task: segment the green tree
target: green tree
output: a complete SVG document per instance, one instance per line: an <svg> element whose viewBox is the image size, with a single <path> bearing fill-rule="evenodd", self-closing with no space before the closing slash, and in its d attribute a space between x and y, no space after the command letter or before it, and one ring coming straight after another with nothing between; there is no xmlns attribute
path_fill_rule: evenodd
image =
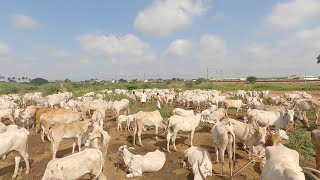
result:
<svg viewBox="0 0 320 180"><path fill-rule="evenodd" d="M257 78L254 76L248 76L247 79L247 81L251 83L252 84L256 82Z"/></svg>
<svg viewBox="0 0 320 180"><path fill-rule="evenodd" d="M71 80L67 78L63 81L66 82L71 82Z"/></svg>
<svg viewBox="0 0 320 180"><path fill-rule="evenodd" d="M48 80L41 78L34 78L36 79L32 79L30 82L31 84L40 85L47 84L48 82Z"/></svg>

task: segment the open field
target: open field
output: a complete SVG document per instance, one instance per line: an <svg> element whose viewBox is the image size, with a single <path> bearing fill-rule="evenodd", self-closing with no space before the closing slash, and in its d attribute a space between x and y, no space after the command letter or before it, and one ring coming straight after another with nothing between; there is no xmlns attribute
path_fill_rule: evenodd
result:
<svg viewBox="0 0 320 180"><path fill-rule="evenodd" d="M259 90L282 91L312 91L319 96L320 94L320 82L316 81L306 82L257 82L253 84L249 84L244 82L205 82L199 81L193 82L189 81L185 82L173 81L165 81L167 82L144 83L140 82L122 83L95 83L73 82L63 83L65 88L76 96L80 96L87 92L91 92L92 91L97 92L103 89L130 89L128 90L138 89L157 88L161 89L170 88L193 89L214 89L222 91L233 91L241 89L244 90ZM59 89L61 83L50 83L43 85L39 86L28 83L14 83L0 82L0 95L3 94L15 93L24 94L24 93L37 91L41 92L45 95L56 93Z"/></svg>
<svg viewBox="0 0 320 180"><path fill-rule="evenodd" d="M104 172L109 179L126 179L124 169L123 162L118 159L117 152L120 146L126 144L131 145L133 132L116 132L115 112L107 110L107 116L105 120L104 129L108 131L112 139L109 145L109 152L106 159ZM153 173L144 173L144 177L134 179L190 179L194 176L186 169L182 169L177 160L188 147L190 141L187 134L179 133L176 141L178 152L166 153L167 157L166 164L159 172ZM307 113L310 122L311 128L307 129L299 122L295 131L293 128L289 130L290 141L284 143L289 147L298 151L300 155L300 164L304 166L315 167L315 154L313 150L310 138L310 131L318 127L314 123L315 118L313 114ZM25 177L24 171L19 175L18 179L41 179L47 164L51 158L51 146L49 142L42 143L39 135L36 135L33 128L29 137L29 147L28 151L31 168L31 173ZM144 147L137 146L135 150L130 150L134 153L144 154L148 152L157 149L164 151L166 145L165 136L161 136L158 142L154 140L154 130L150 130L142 133L142 140ZM125 87L129 88L129 84L104 84L70 83L65 83L65 87L76 95L81 95L92 90L97 91L108 88L120 88ZM214 152L210 132L211 127L205 123L200 123L194 136L194 145L203 147L209 150L212 161L214 158ZM29 84L5 83L0 83L0 87L13 88L17 88L16 93L23 93L31 91L40 91L46 94L56 93L51 91L56 90L60 85L52 83L46 85L37 87ZM225 83L202 83L194 86L191 88L200 88L197 86L213 86L209 89L225 89L225 91L240 89L252 89L261 87L264 84ZM295 90L301 90L303 83L293 84L275 83L264 85L267 89L272 87L277 89L270 92L270 96L281 95L286 91ZM238 180L247 179L258 179L260 174L259 163L252 163L234 178ZM14 158L12 154L4 161L0 160L0 179L10 179L14 169ZM236 154L237 161L236 170L240 169L244 165L248 162L248 153L240 148L238 143ZM57 156L62 157L71 154L72 144L72 140L62 140ZM310 93L316 101L320 99L319 84L315 82L304 84L311 89L306 89L306 92ZM157 109L154 102L143 107L138 103L131 105L130 110L131 114L138 112L139 110L150 111ZM172 115L172 109L177 106L175 103L174 107L162 105L160 112L162 116L166 119ZM153 84L140 83L130 85L135 87L146 86L151 89ZM240 119L246 112L240 112L239 117L235 117L235 111L230 108L231 117ZM221 164L213 164L214 173L220 173L221 168ZM227 158L225 160L225 175L229 174ZM188 89L184 84L174 83L178 88ZM212 176L207 179L227 179L216 176ZM119 99L125 98L121 96L114 97L112 98ZM168 84L172 89L174 84ZM300 89L290 89L295 87L300 87ZM24 161L20 163L24 168ZM160 129L160 135L164 130ZM83 178L88 180L88 177Z"/></svg>

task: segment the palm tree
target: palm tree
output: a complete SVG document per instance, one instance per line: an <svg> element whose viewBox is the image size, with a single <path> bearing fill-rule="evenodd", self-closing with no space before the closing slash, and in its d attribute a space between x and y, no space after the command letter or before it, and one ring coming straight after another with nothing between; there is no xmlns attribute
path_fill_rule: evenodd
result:
<svg viewBox="0 0 320 180"><path fill-rule="evenodd" d="M25 79L25 77L22 77L22 81L26 80Z"/></svg>
<svg viewBox="0 0 320 180"><path fill-rule="evenodd" d="M20 83L21 78L19 76L18 80Z"/></svg>
<svg viewBox="0 0 320 180"><path fill-rule="evenodd" d="M9 76L7 79L10 83L11 79Z"/></svg>
<svg viewBox="0 0 320 180"><path fill-rule="evenodd" d="M317 63L320 63L320 54L317 58L318 62L317 60Z"/></svg>

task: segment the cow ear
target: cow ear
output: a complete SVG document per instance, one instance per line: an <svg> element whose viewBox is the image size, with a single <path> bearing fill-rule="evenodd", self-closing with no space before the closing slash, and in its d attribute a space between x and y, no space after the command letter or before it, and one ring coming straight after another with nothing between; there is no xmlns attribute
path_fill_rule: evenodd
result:
<svg viewBox="0 0 320 180"><path fill-rule="evenodd" d="M61 169L62 171L64 167L62 165Z"/></svg>
<svg viewBox="0 0 320 180"><path fill-rule="evenodd" d="M52 169L51 171L52 175L54 172Z"/></svg>

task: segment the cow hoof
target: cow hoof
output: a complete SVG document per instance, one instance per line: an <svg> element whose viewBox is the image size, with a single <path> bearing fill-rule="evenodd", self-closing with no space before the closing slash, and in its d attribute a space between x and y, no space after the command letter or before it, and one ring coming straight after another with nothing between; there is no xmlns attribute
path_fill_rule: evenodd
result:
<svg viewBox="0 0 320 180"><path fill-rule="evenodd" d="M25 174L28 175L30 172L30 170L26 170Z"/></svg>

